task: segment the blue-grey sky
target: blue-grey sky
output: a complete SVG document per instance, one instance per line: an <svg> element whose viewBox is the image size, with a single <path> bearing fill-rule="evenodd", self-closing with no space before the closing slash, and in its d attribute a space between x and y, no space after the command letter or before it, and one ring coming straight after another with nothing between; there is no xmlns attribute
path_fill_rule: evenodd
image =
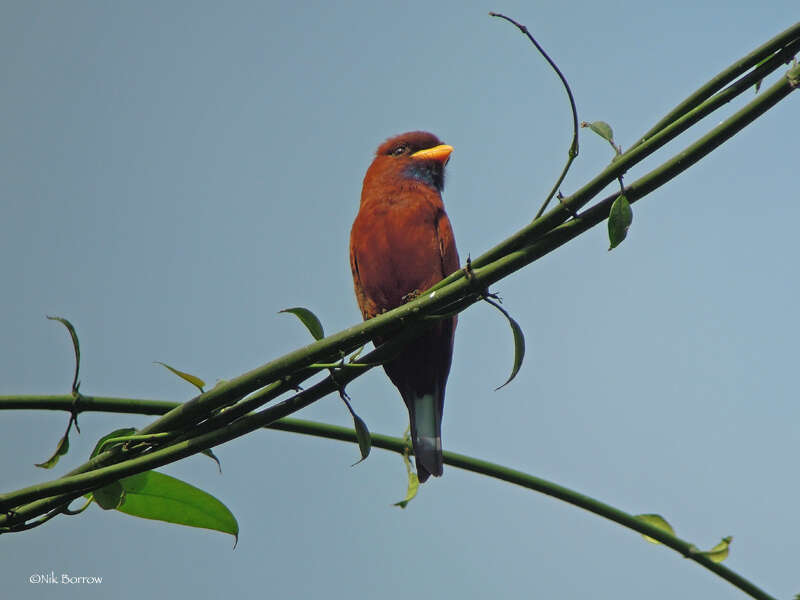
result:
<svg viewBox="0 0 800 600"><path fill-rule="evenodd" d="M314 310L331 333L358 322L346 247L364 173L379 142L398 132L426 128L454 146L444 198L462 257L478 255L529 221L562 167L571 134L567 101L553 73L514 28L486 15L501 10L527 24L570 79L582 120L607 120L626 148L670 108L717 72L796 21L797 3L789 0L761 4L720 2L368 2L62 2L0 1L0 275L0 393L68 393L74 363L67 334L47 313L70 318L81 336L83 393L184 401L194 390L152 362L164 361L212 382L242 373L310 340L301 324L278 310L299 304ZM794 374L799 333L797 262L797 98L795 94L686 174L635 205L630 237L611 253L602 225L494 287L526 332L529 352L515 382L495 393L512 366L511 333L500 315L486 305L473 306L460 317L444 417L444 447L531 472L634 513L661 513L683 537L705 549L733 534L729 566L781 598L800 592L797 458L800 415ZM628 530L558 501L453 468L426 484L406 511L391 506L405 494L405 470L398 456L377 450L353 468L359 450L351 445L276 432L259 432L216 449L224 472L206 458L191 458L162 470L210 491L230 507L242 526L238 548L222 534L145 521L98 509L0 540L5 596L40 599L46 591L27 581L34 572L103 577L102 585L49 585L53 598L139 598L145 589L159 597L315 598L352 596L470 598L739 598L742 594L700 567ZM146 425L145 417L84 414L70 452L54 474L32 467L50 454L66 423L65 414L11 412L0 415L2 492L46 480L85 460L98 437L117 427ZM405 406L382 371L375 370L349 386L355 408L374 432L400 435L408 423ZM568 194L607 164L611 149L584 129L580 156L561 189ZM300 413L302 417L347 424L350 417L337 397L329 397ZM721 120L717 115L628 175L629 182Z"/></svg>

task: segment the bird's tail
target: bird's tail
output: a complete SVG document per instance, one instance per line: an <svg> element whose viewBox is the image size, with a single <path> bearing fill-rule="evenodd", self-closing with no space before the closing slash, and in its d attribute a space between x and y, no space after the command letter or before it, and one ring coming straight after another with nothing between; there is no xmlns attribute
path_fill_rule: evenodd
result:
<svg viewBox="0 0 800 600"><path fill-rule="evenodd" d="M429 394L420 395L412 394L407 403L410 415L411 434L417 469L418 478L420 482L425 482L430 475L441 476L443 471L443 464L441 434L441 416L440 402L436 394Z"/></svg>

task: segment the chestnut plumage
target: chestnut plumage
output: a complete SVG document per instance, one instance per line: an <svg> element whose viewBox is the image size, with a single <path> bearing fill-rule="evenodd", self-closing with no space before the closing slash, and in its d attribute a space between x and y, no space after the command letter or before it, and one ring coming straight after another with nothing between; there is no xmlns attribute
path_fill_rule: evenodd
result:
<svg viewBox="0 0 800 600"><path fill-rule="evenodd" d="M352 227L350 238L350 259L357 301L365 320L401 305L417 292L422 292L459 268L459 261L452 229L441 198L444 181L444 170L452 149L430 133L418 131L401 134L389 139L380 146L364 178L359 212ZM384 365L385 372L399 390L408 409L417 471L420 482L442 474L441 424L446 384L451 364L456 317L439 320L429 329L403 349L397 357Z"/></svg>

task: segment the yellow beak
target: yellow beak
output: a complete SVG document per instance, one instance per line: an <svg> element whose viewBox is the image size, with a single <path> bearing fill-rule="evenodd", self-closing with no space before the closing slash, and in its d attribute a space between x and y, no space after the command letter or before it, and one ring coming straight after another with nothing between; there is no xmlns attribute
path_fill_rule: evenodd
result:
<svg viewBox="0 0 800 600"><path fill-rule="evenodd" d="M417 160L435 160L445 165L448 161L450 156L453 151L453 146L442 144L426 149L420 150L410 155L410 158Z"/></svg>

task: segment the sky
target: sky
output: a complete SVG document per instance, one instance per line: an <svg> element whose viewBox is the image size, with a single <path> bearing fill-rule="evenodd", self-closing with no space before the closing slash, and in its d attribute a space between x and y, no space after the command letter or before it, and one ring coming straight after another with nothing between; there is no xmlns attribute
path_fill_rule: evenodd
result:
<svg viewBox="0 0 800 600"><path fill-rule="evenodd" d="M444 197L462 258L478 255L529 222L563 166L571 136L569 104L554 74L514 27L486 15L500 10L526 24L570 79L581 121L607 120L624 149L701 83L798 20L797 3L673 2L401 2L129 2L0 1L0 276L0 394L68 394L74 365L67 331L44 315L68 317L81 337L83 394L186 401L194 389L153 362L165 362L211 382L236 376L309 342L307 331L281 308L304 306L314 311L331 334L359 322L346 249L364 174L376 147L386 138L407 130L429 130L454 147ZM800 593L797 455L800 415L795 379L800 293L793 258L797 253L797 101L795 93L692 169L633 206L634 220L626 241L610 253L604 223L493 287L526 334L527 354L518 378L498 392L514 358L510 330L500 314L487 304L470 307L459 319L444 416L443 447L541 476L633 513L660 513L685 540L707 549L732 534L728 566L779 598ZM205 457L193 457L161 469L217 496L235 513L241 529L237 548L228 535L138 519L97 508L0 540L5 595L22 600L44 596L35 574L103 577L102 584L60 584L54 598L140 598L143 589L162 597L407 597L740 598L742 593L696 564L615 524L554 499L447 466L404 511L391 505L406 494L405 468L399 456L376 449L361 465L355 445L261 430L215 449L223 471ZM0 463L3 493L56 477L85 460L98 438L117 427L143 427L152 418L84 413L68 454L52 473L33 467L50 455L67 422L66 414L10 411L0 414ZM374 432L400 436L407 425L406 407L382 371L376 369L348 386L354 408ZM607 165L612 151L602 139L583 129L580 154L561 189L570 194ZM749 92L627 174L628 182L657 166L754 96ZM346 425L352 422L340 399L331 395L299 413L299 417Z"/></svg>

